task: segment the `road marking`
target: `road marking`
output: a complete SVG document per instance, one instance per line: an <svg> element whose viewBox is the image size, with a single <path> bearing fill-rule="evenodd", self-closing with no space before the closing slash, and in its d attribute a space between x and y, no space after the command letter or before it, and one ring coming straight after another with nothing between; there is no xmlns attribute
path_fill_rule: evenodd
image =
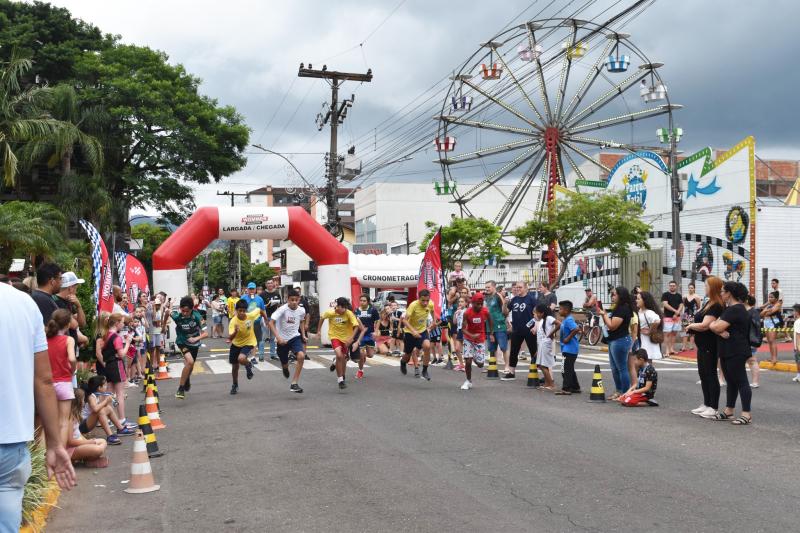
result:
<svg viewBox="0 0 800 533"><path fill-rule="evenodd" d="M306 358L304 361L303 365L303 369L318 369L325 368L327 367L315 361L310 358Z"/></svg>
<svg viewBox="0 0 800 533"><path fill-rule="evenodd" d="M254 365L257 370L262 371L275 371L279 370L279 367L274 365L271 363L265 361L263 362L259 362L255 365Z"/></svg>
<svg viewBox="0 0 800 533"><path fill-rule="evenodd" d="M227 352L230 350L227 348L212 348L208 351L215 352Z"/></svg>
<svg viewBox="0 0 800 533"><path fill-rule="evenodd" d="M209 368L213 374L223 374L231 372L231 365L228 361L222 360L206 360L205 363Z"/></svg>
<svg viewBox="0 0 800 533"><path fill-rule="evenodd" d="M182 362L173 362L168 365L168 372L169 376L175 378L179 378L186 364ZM203 363L199 360L196 360L193 368L192 375L208 373Z"/></svg>
<svg viewBox="0 0 800 533"><path fill-rule="evenodd" d="M399 358L392 358L379 355L374 355L372 359L367 360L371 363L379 363L375 366L389 366L398 367L400 366L400 362Z"/></svg>

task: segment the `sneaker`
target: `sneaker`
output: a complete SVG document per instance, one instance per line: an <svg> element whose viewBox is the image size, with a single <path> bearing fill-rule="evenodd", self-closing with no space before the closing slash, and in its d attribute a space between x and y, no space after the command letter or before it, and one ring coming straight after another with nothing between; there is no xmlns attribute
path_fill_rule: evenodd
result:
<svg viewBox="0 0 800 533"><path fill-rule="evenodd" d="M135 434L137 432L132 428L126 427L122 427L124 428L120 430L117 430L116 435L119 436L130 436Z"/></svg>
<svg viewBox="0 0 800 533"><path fill-rule="evenodd" d="M718 411L717 410L712 408L713 407L707 407L706 410L698 414L703 418L710 419L715 419L718 413Z"/></svg>
<svg viewBox="0 0 800 533"><path fill-rule="evenodd" d="M231 388L230 393L232 395L234 395L238 393L238 386L237 384L233 384Z"/></svg>
<svg viewBox="0 0 800 533"><path fill-rule="evenodd" d="M364 374L363 370L359 369L356 373L355 377L357 378L355 379L362 379L364 375Z"/></svg>
<svg viewBox="0 0 800 533"><path fill-rule="evenodd" d="M761 386L757 383L751 383L751 388L758 388Z"/></svg>
<svg viewBox="0 0 800 533"><path fill-rule="evenodd" d="M253 364L251 363L245 366L246 374L247 379L252 379L254 374L253 369Z"/></svg>
<svg viewBox="0 0 800 533"><path fill-rule="evenodd" d="M255 357L253 357L250 359L250 363L254 365L256 365L257 364L259 360ZM261 360L263 361L263 357Z"/></svg>
<svg viewBox="0 0 800 533"><path fill-rule="evenodd" d="M270 354L270 360L278 360L278 359L277 355L272 354L271 356ZM262 359L263 361L263 358Z"/></svg>
<svg viewBox="0 0 800 533"><path fill-rule="evenodd" d="M400 363L400 369L402 374L405 375L407 374L407 363L401 360Z"/></svg>
<svg viewBox="0 0 800 533"><path fill-rule="evenodd" d="M696 380L696 385L701 385L702 383L701 379L700 381L699 379L697 382Z"/></svg>
<svg viewBox="0 0 800 533"><path fill-rule="evenodd" d="M415 367L414 372L414 377L420 377L420 371L419 367Z"/></svg>
<svg viewBox="0 0 800 533"><path fill-rule="evenodd" d="M347 388L345 381L340 381L338 384L340 390L343 390Z"/></svg>
<svg viewBox="0 0 800 533"><path fill-rule="evenodd" d="M502 382L503 381L508 381L515 380L515 374L513 373L507 372L500 378Z"/></svg>
<svg viewBox="0 0 800 533"><path fill-rule="evenodd" d="M794 382L800 383L800 374L799 374L795 376L792 380Z"/></svg>
<svg viewBox="0 0 800 533"><path fill-rule="evenodd" d="M184 389L181 389L179 388L175 395L176 399L180 399L181 400L185 399L185 393Z"/></svg>
<svg viewBox="0 0 800 533"><path fill-rule="evenodd" d="M121 420L121 424L125 427L129 428L134 429L138 428L138 424L133 422L128 421L127 417L126 419Z"/></svg>
<svg viewBox="0 0 800 533"><path fill-rule="evenodd" d="M265 360L265 359L264 355L259 355L258 360L258 362L264 362Z"/></svg>
<svg viewBox="0 0 800 533"><path fill-rule="evenodd" d="M329 368L330 371L332 372L336 370L336 366L335 362L336 361L332 362Z"/></svg>
<svg viewBox="0 0 800 533"><path fill-rule="evenodd" d="M291 384L290 387L290 392L297 393L303 393L303 389L297 384Z"/></svg>
<svg viewBox="0 0 800 533"><path fill-rule="evenodd" d="M700 414L708 409L708 406L707 406L703 404L692 410L691 409L691 413L696 415L700 415Z"/></svg>
<svg viewBox="0 0 800 533"><path fill-rule="evenodd" d="M109 445L121 445L122 443L120 439L115 435L111 435L106 438L108 446Z"/></svg>
<svg viewBox="0 0 800 533"><path fill-rule="evenodd" d="M421 376L421 378L425 380L430 381L431 379L428 373L428 371L427 369L423 369Z"/></svg>
<svg viewBox="0 0 800 533"><path fill-rule="evenodd" d="M289 362L296 362L296 356L294 354L290 354L289 358Z"/></svg>
<svg viewBox="0 0 800 533"><path fill-rule="evenodd" d="M288 368L287 367L283 367L282 370L284 377L288 379L290 376L290 372Z"/></svg>
<svg viewBox="0 0 800 533"><path fill-rule="evenodd" d="M465 381L460 388L462 390L468 390L471 388L471 384L469 380L465 380Z"/></svg>

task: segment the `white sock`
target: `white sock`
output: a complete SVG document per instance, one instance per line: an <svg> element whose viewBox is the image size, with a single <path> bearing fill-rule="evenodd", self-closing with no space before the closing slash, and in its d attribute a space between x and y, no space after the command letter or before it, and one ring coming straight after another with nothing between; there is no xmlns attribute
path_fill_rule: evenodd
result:
<svg viewBox="0 0 800 533"><path fill-rule="evenodd" d="M343 377L338 377L337 380L338 382L342 382L344 381L344 377L342 376Z"/></svg>

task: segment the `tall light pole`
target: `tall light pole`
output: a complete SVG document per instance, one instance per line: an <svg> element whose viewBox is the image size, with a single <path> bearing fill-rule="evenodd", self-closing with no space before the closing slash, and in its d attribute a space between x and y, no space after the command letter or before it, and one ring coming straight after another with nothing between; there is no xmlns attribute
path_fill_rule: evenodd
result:
<svg viewBox="0 0 800 533"><path fill-rule="evenodd" d="M669 139L670 143L669 160L669 164L671 173L672 223L672 248L675 259L675 264L673 265L672 280L681 288L682 272L682 265L680 249L681 245L680 224L680 214L682 210L682 192L680 188L680 181L677 169L677 140L678 133L675 127L673 118L670 112L669 119Z"/></svg>

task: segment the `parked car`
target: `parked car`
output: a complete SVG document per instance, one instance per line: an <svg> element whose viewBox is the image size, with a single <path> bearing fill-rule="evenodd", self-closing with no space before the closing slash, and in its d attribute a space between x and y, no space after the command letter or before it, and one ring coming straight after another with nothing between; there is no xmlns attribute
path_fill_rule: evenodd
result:
<svg viewBox="0 0 800 533"><path fill-rule="evenodd" d="M373 301L373 305L380 310L388 303L388 299L390 295L394 296L395 300L400 310L404 310L407 306L408 291L401 291L393 290L391 291L382 291L377 294Z"/></svg>

